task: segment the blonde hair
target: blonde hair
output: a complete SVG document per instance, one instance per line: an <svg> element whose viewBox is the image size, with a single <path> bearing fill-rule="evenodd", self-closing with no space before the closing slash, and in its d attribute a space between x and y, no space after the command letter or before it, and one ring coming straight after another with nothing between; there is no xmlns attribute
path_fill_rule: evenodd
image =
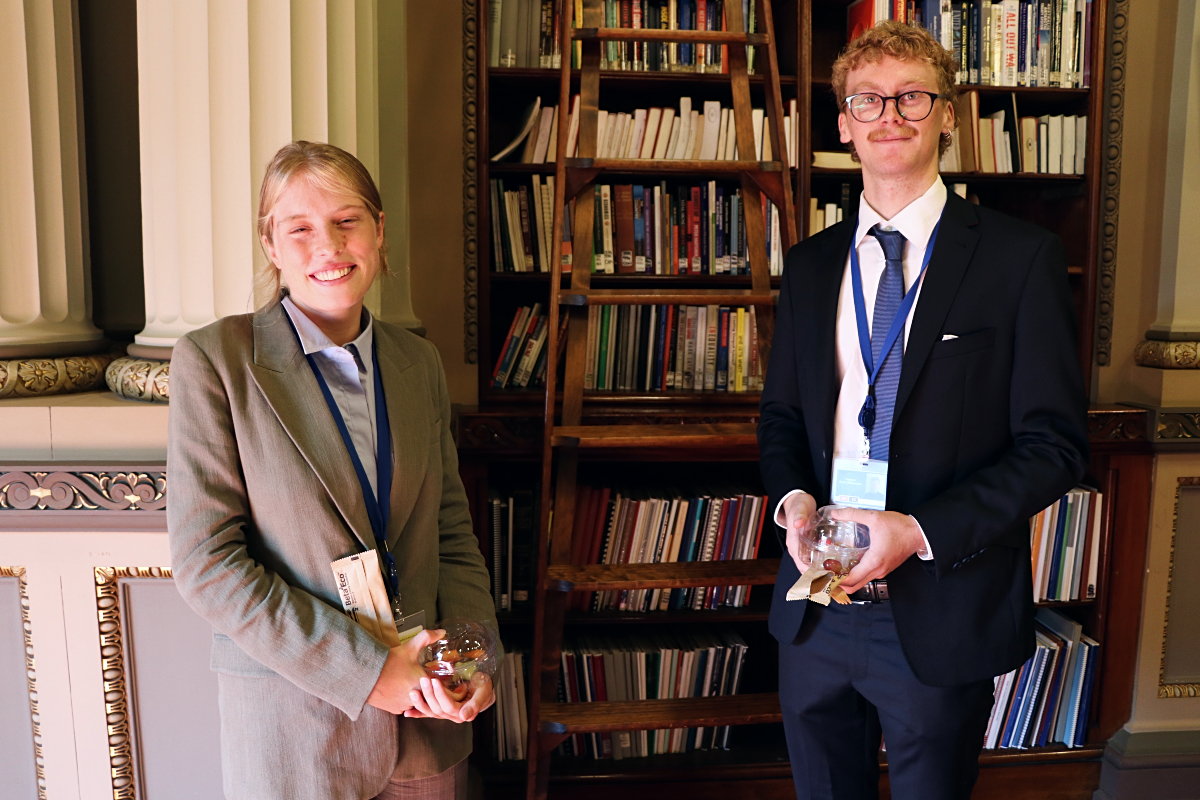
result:
<svg viewBox="0 0 1200 800"><path fill-rule="evenodd" d="M303 178L315 187L329 192L349 194L358 198L364 205L378 227L383 210L381 196L369 172L355 156L333 145L303 141L295 141L283 146L275 155L267 166L260 191L257 225L260 243L269 262L271 257L262 241L273 242L273 212L281 196L294 178ZM280 272L271 261L270 266L254 278L255 297L265 300L264 305L278 299L281 293ZM388 274L386 238L379 252L381 274Z"/></svg>
<svg viewBox="0 0 1200 800"><path fill-rule="evenodd" d="M958 93L955 81L958 66L951 52L942 47L926 29L895 21L884 21L862 33L858 38L848 44L833 64L832 83L840 114L845 112L846 84L849 73L866 63L877 63L887 56L900 60L926 63L933 67L936 77L939 97L952 104ZM939 144L939 156L945 153L951 143L950 135L943 132ZM859 160L852 141L848 145L854 160ZM954 127L959 125L955 114Z"/></svg>

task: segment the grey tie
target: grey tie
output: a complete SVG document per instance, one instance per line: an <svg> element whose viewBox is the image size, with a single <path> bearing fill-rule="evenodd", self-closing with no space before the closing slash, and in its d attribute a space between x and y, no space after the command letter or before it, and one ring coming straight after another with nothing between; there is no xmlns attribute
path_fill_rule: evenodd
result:
<svg viewBox="0 0 1200 800"><path fill-rule="evenodd" d="M875 421L870 436L870 458L876 460L888 460L893 413L902 366L903 350L903 335L898 336L888 354L880 354L889 329L899 309L904 296L903 252L906 239L898 230L883 230L875 226L868 232L879 241L885 256L885 268L880 278L872 319L872 364L879 364L881 356L885 359L874 384L875 406Z"/></svg>

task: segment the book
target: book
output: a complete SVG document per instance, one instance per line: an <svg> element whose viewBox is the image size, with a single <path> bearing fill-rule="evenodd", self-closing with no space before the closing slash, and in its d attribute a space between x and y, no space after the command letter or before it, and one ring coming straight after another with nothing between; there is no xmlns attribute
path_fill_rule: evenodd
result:
<svg viewBox="0 0 1200 800"><path fill-rule="evenodd" d="M861 169L861 164L855 161L853 157L849 152L827 151L812 151L812 166L817 168L840 169Z"/></svg>

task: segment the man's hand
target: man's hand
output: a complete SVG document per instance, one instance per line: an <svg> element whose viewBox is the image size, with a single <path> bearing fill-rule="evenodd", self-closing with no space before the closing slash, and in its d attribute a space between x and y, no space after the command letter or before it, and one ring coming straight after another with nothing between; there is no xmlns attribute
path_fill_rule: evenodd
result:
<svg viewBox="0 0 1200 800"><path fill-rule="evenodd" d="M874 511L840 507L831 514L835 519L852 521L864 524L870 529L871 546L858 565L851 570L848 576L840 585L848 594L855 592L872 580L886 577L902 563L924 547L924 540L919 526L913 517L892 511Z"/></svg>
<svg viewBox="0 0 1200 800"><path fill-rule="evenodd" d="M816 510L816 502L812 495L802 492L798 492L788 497L784 504L784 509L786 520L786 546L802 575L809 567L808 562L803 559L800 546L801 536L810 525L810 519Z"/></svg>
<svg viewBox="0 0 1200 800"><path fill-rule="evenodd" d="M468 693L461 702L452 698L441 681L430 677L421 678L419 690L414 689L409 696L413 707L404 712L404 716L410 718L432 718L443 719L458 723L471 721L481 712L491 706L495 699L491 680L485 673L477 672L471 677Z"/></svg>
<svg viewBox="0 0 1200 800"><path fill-rule="evenodd" d="M419 687L421 679L427 675L418 658L421 648L445 636L445 632L441 630L424 630L398 646L391 648L379 677L367 700L368 704L393 714L401 714L412 708L411 692Z"/></svg>

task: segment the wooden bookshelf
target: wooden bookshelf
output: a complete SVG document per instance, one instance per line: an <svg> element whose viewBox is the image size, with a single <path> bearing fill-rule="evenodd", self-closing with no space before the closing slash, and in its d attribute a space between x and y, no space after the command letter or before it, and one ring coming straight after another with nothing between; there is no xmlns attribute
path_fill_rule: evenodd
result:
<svg viewBox="0 0 1200 800"><path fill-rule="evenodd" d="M488 157L511 139L523 109L537 96L546 105L560 105L560 69L487 68L487 4L478 2L474 31L479 67L474 82L478 118L474 136L476 181L479 408L460 409L456 420L462 468L482 541L489 537L484 510L489 483L523 476L532 485L542 481L541 458L546 433L536 407L547 402L542 389L493 390L490 376L516 307L550 301L550 274L493 272L488 181L495 176L514 181L555 174L555 164L491 163ZM1145 411L1123 408L1093 408L1089 416L1093 431L1091 473L1106 496L1099 595L1094 600L1046 603L1078 620L1102 644L1085 748L984 751L976 797L1008 797L1015 781L1038 780L1064 789L1054 797L1089 798L1097 783L1102 745L1128 718L1131 705L1149 495L1150 452ZM984 114L1016 96L1020 113L1088 114L1085 174L946 174L947 183L963 183L985 205L1048 227L1064 240L1077 313L1080 362L1090 382L1100 239L1108 2L1093 0L1091 38L1091 87L1076 89L976 86ZM776 0L774 8L780 101L798 100L800 161L784 174L795 198L795 230L805 237L810 195L832 203L844 182L850 185L854 205L862 185L859 171L812 168L812 151L839 149L829 66L845 42L845 0ZM764 796L790 796L790 770L777 723L734 729L732 750L609 761L570 758L554 759L550 772L550 796L600 797L619 785L629 799L685 790L697 797L727 797L733 780ZM584 425L668 424L755 425L758 393L588 392L582 394ZM761 644L753 692L774 691L773 643L764 631L771 589L765 584L753 590L749 607L708 611L565 613L561 622L570 628L619 630L674 625L733 624L753 632ZM599 85L602 109L677 105L679 96L730 101L729 75L601 70ZM617 481L629 461L698 459L751 465L757 460L757 445L743 432L732 448L688 451L667 440L650 447L580 448L580 469ZM575 293L590 300L612 291L734 292L751 290L751 276L591 275L588 290ZM491 760L489 728L479 725L475 761L484 772L489 797L525 796L525 765ZM662 162L593 163L606 171L601 181L664 175ZM501 615L502 630L521 639L544 622L528 607ZM768 100L759 49L756 73L748 81L753 106L763 108ZM547 575L548 579L603 586L601 569ZM732 166L712 163L667 166L676 176L712 174ZM569 71L570 93L581 91L581 70ZM658 570L650 579L656 586L681 579ZM561 386L554 396L556 407L564 404Z"/></svg>

